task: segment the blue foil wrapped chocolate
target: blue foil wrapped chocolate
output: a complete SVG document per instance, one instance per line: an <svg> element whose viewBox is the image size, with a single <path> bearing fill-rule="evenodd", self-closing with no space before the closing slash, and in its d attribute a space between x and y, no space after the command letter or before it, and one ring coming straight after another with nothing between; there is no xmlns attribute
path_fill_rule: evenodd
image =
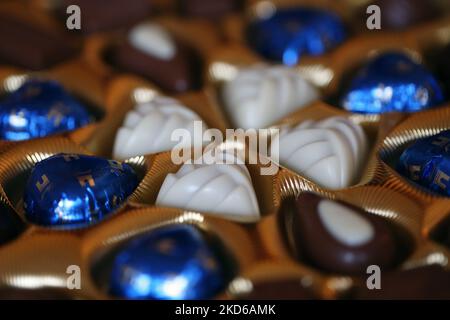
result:
<svg viewBox="0 0 450 320"><path fill-rule="evenodd" d="M415 62L405 54L398 52L387 52L379 55L373 59L365 66L357 72L356 76L352 80L348 89L342 97L342 104L344 108L352 112L375 114L389 112L414 112L429 108L440 104L444 102L444 94L437 81L433 75L423 66Z"/></svg>
<svg viewBox="0 0 450 320"><path fill-rule="evenodd" d="M110 293L114 296L131 299L157 299L161 300L202 299L212 298L224 288L228 280L227 275L228 271L221 262L218 252L210 244L203 233L197 227L187 224L177 224L157 228L146 234L137 237L131 240L120 249L114 259L110 275Z"/></svg>
<svg viewBox="0 0 450 320"><path fill-rule="evenodd" d="M91 123L94 119L85 106L72 97L58 82L51 80L32 79L27 81L18 89L10 94L0 102L0 139L13 141L17 141L43 137L54 134L73 130Z"/></svg>
<svg viewBox="0 0 450 320"><path fill-rule="evenodd" d="M344 25L339 17L334 13L314 8L306 7L295 7L293 8L281 9L277 10L270 16L258 19L250 23L247 29L247 38L249 43L259 54L268 59L283 63L290 66L294 65L298 63L302 55L309 55L313 56L322 55L340 44L346 39L346 31Z"/></svg>
<svg viewBox="0 0 450 320"><path fill-rule="evenodd" d="M397 171L401 174L417 184L422 186L431 191L446 196L450 196L450 130L446 130L436 135L418 140L404 150L397 165Z"/></svg>
<svg viewBox="0 0 450 320"><path fill-rule="evenodd" d="M121 206L138 185L138 179L132 167L127 164L92 156L69 154L58 154L37 163L33 169L26 185L24 197L25 218L35 224L51 227L73 227L80 228L102 220L114 210Z"/></svg>

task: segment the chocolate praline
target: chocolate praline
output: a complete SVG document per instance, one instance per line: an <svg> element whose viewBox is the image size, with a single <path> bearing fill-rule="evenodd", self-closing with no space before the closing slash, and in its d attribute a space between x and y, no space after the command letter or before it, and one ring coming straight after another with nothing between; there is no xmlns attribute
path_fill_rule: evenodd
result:
<svg viewBox="0 0 450 320"><path fill-rule="evenodd" d="M431 265L408 270L402 270L387 272L383 272L381 276L381 289L368 289L365 280L362 280L362 284L356 288L353 293L353 298L358 299L436 299L450 299L450 272L439 265Z"/></svg>
<svg viewBox="0 0 450 320"><path fill-rule="evenodd" d="M355 206L339 201L328 200L312 193L303 193L296 199L290 198L283 201L280 211L280 221L281 232L285 232L287 243L293 253L298 259L326 272L346 274L358 274L365 273L368 266L374 264L385 270L395 266L404 250L403 244L389 223L382 218L369 213Z"/></svg>
<svg viewBox="0 0 450 320"><path fill-rule="evenodd" d="M52 67L69 59L76 55L79 48L76 42L62 30L51 28L31 18L27 19L15 15L6 11L0 11L0 63L3 63L32 70L42 70Z"/></svg>
<svg viewBox="0 0 450 320"><path fill-rule="evenodd" d="M177 93L199 88L200 82L200 73L201 63L197 52L174 37L168 30L158 25L150 23L143 23L132 28L125 39L122 39L120 43L113 45L105 51L105 58L114 66L124 71L138 74L150 80L167 92Z"/></svg>

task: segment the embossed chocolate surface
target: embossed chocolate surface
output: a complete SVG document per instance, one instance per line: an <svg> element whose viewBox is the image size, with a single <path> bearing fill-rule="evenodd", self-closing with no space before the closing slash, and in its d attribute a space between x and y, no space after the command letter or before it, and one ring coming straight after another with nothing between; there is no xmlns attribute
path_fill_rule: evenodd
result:
<svg viewBox="0 0 450 320"><path fill-rule="evenodd" d="M122 126L118 131L116 135L113 154L115 158L124 159L135 156L155 153L163 151L168 151L175 147L189 147L189 142L183 143L171 139L172 133L176 130L187 130L193 137L194 133L194 121L202 121L199 116L176 100L168 97L158 96L146 103L136 105L134 109L128 112ZM203 122L203 131L208 128Z"/></svg>
<svg viewBox="0 0 450 320"><path fill-rule="evenodd" d="M320 121L305 121L294 127L281 128L279 139L274 141L271 146L273 152L279 151L280 163L320 185L325 188L334 189L344 188L356 183L368 151L368 143L363 129L358 125L343 117L333 117Z"/></svg>
<svg viewBox="0 0 450 320"><path fill-rule="evenodd" d="M300 73L290 68L279 66L257 65L240 69L235 78L230 81L225 83L222 92L222 98L224 102L226 111L234 127L247 129L252 128L262 128L267 127L287 115L311 103L319 98L319 92L314 86L302 77Z"/></svg>
<svg viewBox="0 0 450 320"><path fill-rule="evenodd" d="M385 219L366 212L361 209L342 202L326 199L311 193L303 193L296 199L289 199L283 202L280 213L281 228L287 235L287 239L292 251L299 260L309 263L315 267L330 273L352 274L365 273L368 266L374 264L385 270L394 267L400 255L404 249L393 229Z"/></svg>
<svg viewBox="0 0 450 320"><path fill-rule="evenodd" d="M252 183L251 177L248 170L244 164L237 164L239 160L232 155L226 155L226 157L233 157L233 162L227 163L217 163L207 164L205 161L199 164L193 163L185 163L181 167L175 174L169 173L166 177L161 187L156 200L156 205L174 207L217 214L233 220L252 222L258 221L260 217L260 212L255 192Z"/></svg>

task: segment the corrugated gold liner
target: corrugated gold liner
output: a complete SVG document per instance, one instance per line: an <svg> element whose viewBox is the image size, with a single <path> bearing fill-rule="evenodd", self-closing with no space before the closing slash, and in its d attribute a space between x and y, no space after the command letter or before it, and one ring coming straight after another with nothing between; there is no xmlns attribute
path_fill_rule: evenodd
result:
<svg viewBox="0 0 450 320"><path fill-rule="evenodd" d="M176 173L182 165L175 165L171 158L171 151L155 154L149 156L150 167L147 174L141 183L139 190L132 195L129 199L130 204L140 207L144 204L149 205L154 205L162 184L169 173ZM279 203L277 192L274 189L274 181L277 176L261 175L260 170L263 166L259 164L250 164L246 161L246 166L250 174L253 185L257 198L261 216L265 216L276 211L276 203ZM229 214L219 215L220 214L208 213L214 216L220 216L223 218L241 222L246 222L243 217ZM194 149L191 153L192 159L196 155ZM199 155L202 152L197 151Z"/></svg>
<svg viewBox="0 0 450 320"><path fill-rule="evenodd" d="M154 18L148 20L164 27L175 36L175 38L191 47L201 55L217 46L221 40L214 25L206 21L199 21L198 19L180 20L179 18L167 16ZM117 43L127 35L123 32L118 31L109 33L95 34L87 38L82 54L84 59L93 71L98 75L104 79L108 79L115 75L124 73L114 67L105 60L105 53L113 45Z"/></svg>
<svg viewBox="0 0 450 320"><path fill-rule="evenodd" d="M439 263L447 267L450 256L448 250L424 238L422 230L425 213L424 208L419 202L399 192L378 186L362 186L321 195L327 198L340 200L362 208L368 212L381 216L400 228L400 232L405 232L405 242L410 248L411 252L397 268L401 269L430 264ZM264 218L257 226L257 233L267 257L278 260L289 260L296 263L309 272L317 275L325 285L322 293L324 297L335 298L345 294L352 286L355 280L351 277L327 274L295 260L286 245L277 221L279 213ZM293 195L298 195L295 189L291 191L288 186L281 190L281 197L286 198Z"/></svg>
<svg viewBox="0 0 450 320"><path fill-rule="evenodd" d="M33 141L24 142L11 148L4 153L0 155L0 198L6 203L13 208L18 215L23 218L24 214L23 207L23 193L27 179L32 169L36 163L58 153L69 153L90 154L87 150L66 138L46 138ZM147 158L142 156L131 158L125 161L133 167L139 176L144 177L149 165ZM130 197L132 197L141 192L143 182L141 182ZM126 206L126 202L122 207L116 210L115 213L120 211Z"/></svg>
<svg viewBox="0 0 450 320"><path fill-rule="evenodd" d="M65 63L47 71L30 73L23 70L9 67L0 68L0 94L7 93L16 90L27 78L32 77L55 80L62 84L64 88L75 95L75 99L78 97L88 102L88 109L95 118L96 116L96 121L81 128L69 132L52 135L52 137L63 136L68 137L77 143L82 143L90 137L95 129L109 112L104 103L104 91L103 84L98 77L87 71L86 65L82 62L78 60ZM0 150L2 145L23 143L21 142L12 142L11 141L0 141ZM40 138L34 140L40 140Z"/></svg>
<svg viewBox="0 0 450 320"><path fill-rule="evenodd" d="M302 284L305 289L310 290L312 296L322 297L324 292L322 292L324 285L323 279L314 272L290 260L262 260L252 265L241 273L235 280L231 282L226 293L226 298L230 299L241 298L245 299L247 294L251 293L253 289L251 284L260 282L281 280L286 278L297 279Z"/></svg>
<svg viewBox="0 0 450 320"><path fill-rule="evenodd" d="M114 247L119 243L139 234L147 232L154 228L170 224L184 223L193 224L210 233L217 236L235 259L238 264L238 273L247 268L257 259L254 248L253 240L243 226L221 219L212 217L208 217L201 214L177 209L161 208L148 208L129 211L108 221L108 223L99 225L97 229L92 229L83 240L82 248L83 266L84 271L90 269L98 256Z"/></svg>
<svg viewBox="0 0 450 320"><path fill-rule="evenodd" d="M0 247L0 288L10 287L17 288L35 288L48 287L61 288L70 296L76 298L86 298L105 299L109 297L96 283L92 276L93 265L106 253L122 242L160 226L179 223L186 223L193 224L206 231L217 236L235 259L238 265L238 273L250 266L256 258L252 240L245 228L227 221L210 217L205 217L199 213L187 212L176 209L149 208L125 211L83 231L56 231L34 227L30 228L16 240ZM76 265L80 267L81 273L81 290L68 290L66 285L69 274L65 272L70 265Z"/></svg>
<svg viewBox="0 0 450 320"><path fill-rule="evenodd" d="M450 216L450 200L444 199L439 199L434 201L426 208L423 226L423 235L429 238L433 237L433 233L436 229L436 228L441 226L441 223L445 223L446 219Z"/></svg>
<svg viewBox="0 0 450 320"><path fill-rule="evenodd" d="M395 169L395 165L401 154L408 144L418 139L434 135L444 130L450 129L450 107L442 107L429 110L423 111L410 117L395 128L383 141L380 145L378 151L378 155L382 165L387 173L387 178L383 185L385 187L403 192L417 199L426 206L437 200L445 200L446 197L433 193L429 192L424 188L414 185L406 178L400 175Z"/></svg>
<svg viewBox="0 0 450 320"><path fill-rule="evenodd" d="M131 76L119 76L112 79L107 86L105 99L108 110L115 110L106 115L103 122L96 128L91 137L85 144L87 148L97 154L107 157L111 157L117 131L122 125L125 117L128 112L134 109L137 104L148 102L156 96L162 94L157 88L150 83L137 77ZM208 100L203 92L188 93L182 94L175 96L181 103L199 115L200 118L204 120L206 126L210 128L216 128L225 133L225 125L220 117L220 114L214 107L209 105Z"/></svg>

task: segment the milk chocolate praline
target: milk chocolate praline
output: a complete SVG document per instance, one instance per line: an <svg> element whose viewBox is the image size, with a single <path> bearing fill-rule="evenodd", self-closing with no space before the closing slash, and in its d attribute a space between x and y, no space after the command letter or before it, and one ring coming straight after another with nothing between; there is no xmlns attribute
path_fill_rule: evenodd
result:
<svg viewBox="0 0 450 320"><path fill-rule="evenodd" d="M407 248L403 238L389 222L382 218L369 213L355 206L339 201L328 200L312 193L302 193L297 199L291 198L284 200L280 209L279 224L282 233L286 235L285 240L295 257L304 262L326 272L352 275L365 273L368 266L374 264L385 270L393 267L403 258Z"/></svg>

